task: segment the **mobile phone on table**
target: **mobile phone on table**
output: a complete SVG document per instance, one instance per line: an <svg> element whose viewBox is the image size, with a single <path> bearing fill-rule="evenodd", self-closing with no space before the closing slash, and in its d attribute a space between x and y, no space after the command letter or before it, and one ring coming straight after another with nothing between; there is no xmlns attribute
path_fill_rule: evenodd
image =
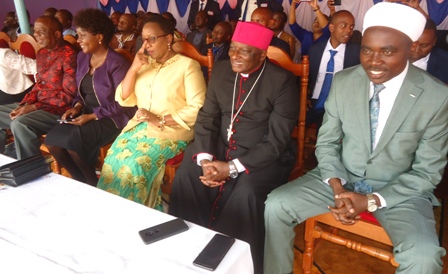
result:
<svg viewBox="0 0 448 274"><path fill-rule="evenodd" d="M182 219L178 218L173 220L139 231L140 236L145 244L149 244L169 237L180 233L185 231L189 229L186 223Z"/></svg>
<svg viewBox="0 0 448 274"><path fill-rule="evenodd" d="M193 262L193 265L212 271L214 271L218 266L231 247L235 241L235 239L231 237L225 235L219 234L215 234L213 237L196 258Z"/></svg>

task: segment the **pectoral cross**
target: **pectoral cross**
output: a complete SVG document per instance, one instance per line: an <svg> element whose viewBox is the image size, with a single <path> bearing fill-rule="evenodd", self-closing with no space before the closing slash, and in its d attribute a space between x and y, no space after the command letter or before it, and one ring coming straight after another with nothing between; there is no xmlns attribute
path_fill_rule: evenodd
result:
<svg viewBox="0 0 448 274"><path fill-rule="evenodd" d="M232 128L232 123L230 123L229 128L227 130L227 141L230 141L230 139L233 133Z"/></svg>

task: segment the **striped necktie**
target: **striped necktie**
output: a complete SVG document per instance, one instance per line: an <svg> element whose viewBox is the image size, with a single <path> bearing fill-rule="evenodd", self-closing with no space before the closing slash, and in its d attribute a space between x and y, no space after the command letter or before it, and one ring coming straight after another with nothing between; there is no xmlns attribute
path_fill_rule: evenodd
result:
<svg viewBox="0 0 448 274"><path fill-rule="evenodd" d="M380 92L386 87L382 84L374 84L374 93L371 99L370 100L370 117L371 137L371 143L372 151L373 151L376 138L376 132L378 124L378 118L380 107L379 92Z"/></svg>

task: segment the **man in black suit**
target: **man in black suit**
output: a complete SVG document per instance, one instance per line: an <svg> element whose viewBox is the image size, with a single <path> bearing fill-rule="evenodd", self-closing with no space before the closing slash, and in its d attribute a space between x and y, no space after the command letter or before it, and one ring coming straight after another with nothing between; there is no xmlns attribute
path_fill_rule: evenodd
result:
<svg viewBox="0 0 448 274"><path fill-rule="evenodd" d="M196 29L187 34L186 39L186 41L194 45L199 52L202 52L207 51L207 43L206 41L208 36L211 35L211 30L207 28L207 17L206 13L204 10L200 11L196 14L195 22L196 28Z"/></svg>
<svg viewBox="0 0 448 274"><path fill-rule="evenodd" d="M414 65L426 71L446 84L448 84L448 51L435 47L437 40L437 31L436 24L432 20L428 18L423 33L420 37L418 41L419 45L411 53L410 59L413 64Z"/></svg>
<svg viewBox="0 0 448 274"><path fill-rule="evenodd" d="M271 9L274 12L279 11L283 11L283 7L278 1L274 0L238 0L235 10L235 18L240 20L241 21L250 21L251 15L252 13L256 8L263 7Z"/></svg>
<svg viewBox="0 0 448 274"><path fill-rule="evenodd" d="M230 45L230 40L232 36L232 27L229 22L222 21L217 23L212 32L212 43L207 44L207 49L211 48L214 56L214 62L221 60L230 60L228 52ZM207 52L204 51L201 53L206 56Z"/></svg>
<svg viewBox="0 0 448 274"><path fill-rule="evenodd" d="M208 19L207 28L212 30L217 23L221 20L221 13L219 5L215 0L194 0L191 4L187 23L189 27L192 31L196 29L195 21L196 15L199 11L204 10L207 14Z"/></svg>
<svg viewBox="0 0 448 274"><path fill-rule="evenodd" d="M206 99L198 114L194 129L195 133L194 142L187 148L183 161L176 173L171 191L169 213L192 222L250 243L255 273L262 273L264 242L264 201L271 190L286 182L295 160L291 138L292 129L296 123L299 107L299 98L293 74L270 62L266 56L266 52L273 35L272 31L256 23L246 22L238 22L231 43L229 52L230 60L216 63L208 87Z"/></svg>
<svg viewBox="0 0 448 274"><path fill-rule="evenodd" d="M327 65L330 59L330 50L337 51L334 57L334 68L333 72L328 72L333 74L343 69L360 64L359 54L360 50L359 44L348 42L352 36L354 27L354 16L348 11L342 10L337 12L333 15L329 24L329 29L331 33L330 39L326 41L322 41L315 44L310 47L309 52L310 67L309 88L311 99L311 103L307 115L307 123L316 123L318 128L321 126L324 113L323 104L326 99L324 91L321 98L320 96L324 86L325 78L327 72Z"/></svg>
<svg viewBox="0 0 448 274"><path fill-rule="evenodd" d="M254 10L251 16L251 21L254 22L258 23L265 27L269 28L272 25L273 21L273 13L269 8L263 7L261 7ZM280 48L283 50L288 54L290 53L290 45L285 41L275 36L274 36L271 41L270 45L273 46Z"/></svg>

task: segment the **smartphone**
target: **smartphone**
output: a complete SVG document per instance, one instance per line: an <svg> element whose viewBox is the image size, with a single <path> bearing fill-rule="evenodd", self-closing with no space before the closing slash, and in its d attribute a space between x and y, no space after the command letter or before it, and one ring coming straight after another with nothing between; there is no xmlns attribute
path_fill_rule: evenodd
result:
<svg viewBox="0 0 448 274"><path fill-rule="evenodd" d="M57 119L58 122L63 123L71 122L75 119L69 118L65 119Z"/></svg>
<svg viewBox="0 0 448 274"><path fill-rule="evenodd" d="M213 238L209 242L200 253L193 262L193 265L212 271L216 269L224 257L235 241L235 239L231 237L225 235L219 234L215 234Z"/></svg>
<svg viewBox="0 0 448 274"><path fill-rule="evenodd" d="M186 223L182 219L179 218L172 220L140 231L139 232L140 236L145 244L149 244L169 237L180 233L185 231L189 229Z"/></svg>
<svg viewBox="0 0 448 274"><path fill-rule="evenodd" d="M343 0L334 0L334 3L330 5L335 6L340 6L341 5L341 1Z"/></svg>

